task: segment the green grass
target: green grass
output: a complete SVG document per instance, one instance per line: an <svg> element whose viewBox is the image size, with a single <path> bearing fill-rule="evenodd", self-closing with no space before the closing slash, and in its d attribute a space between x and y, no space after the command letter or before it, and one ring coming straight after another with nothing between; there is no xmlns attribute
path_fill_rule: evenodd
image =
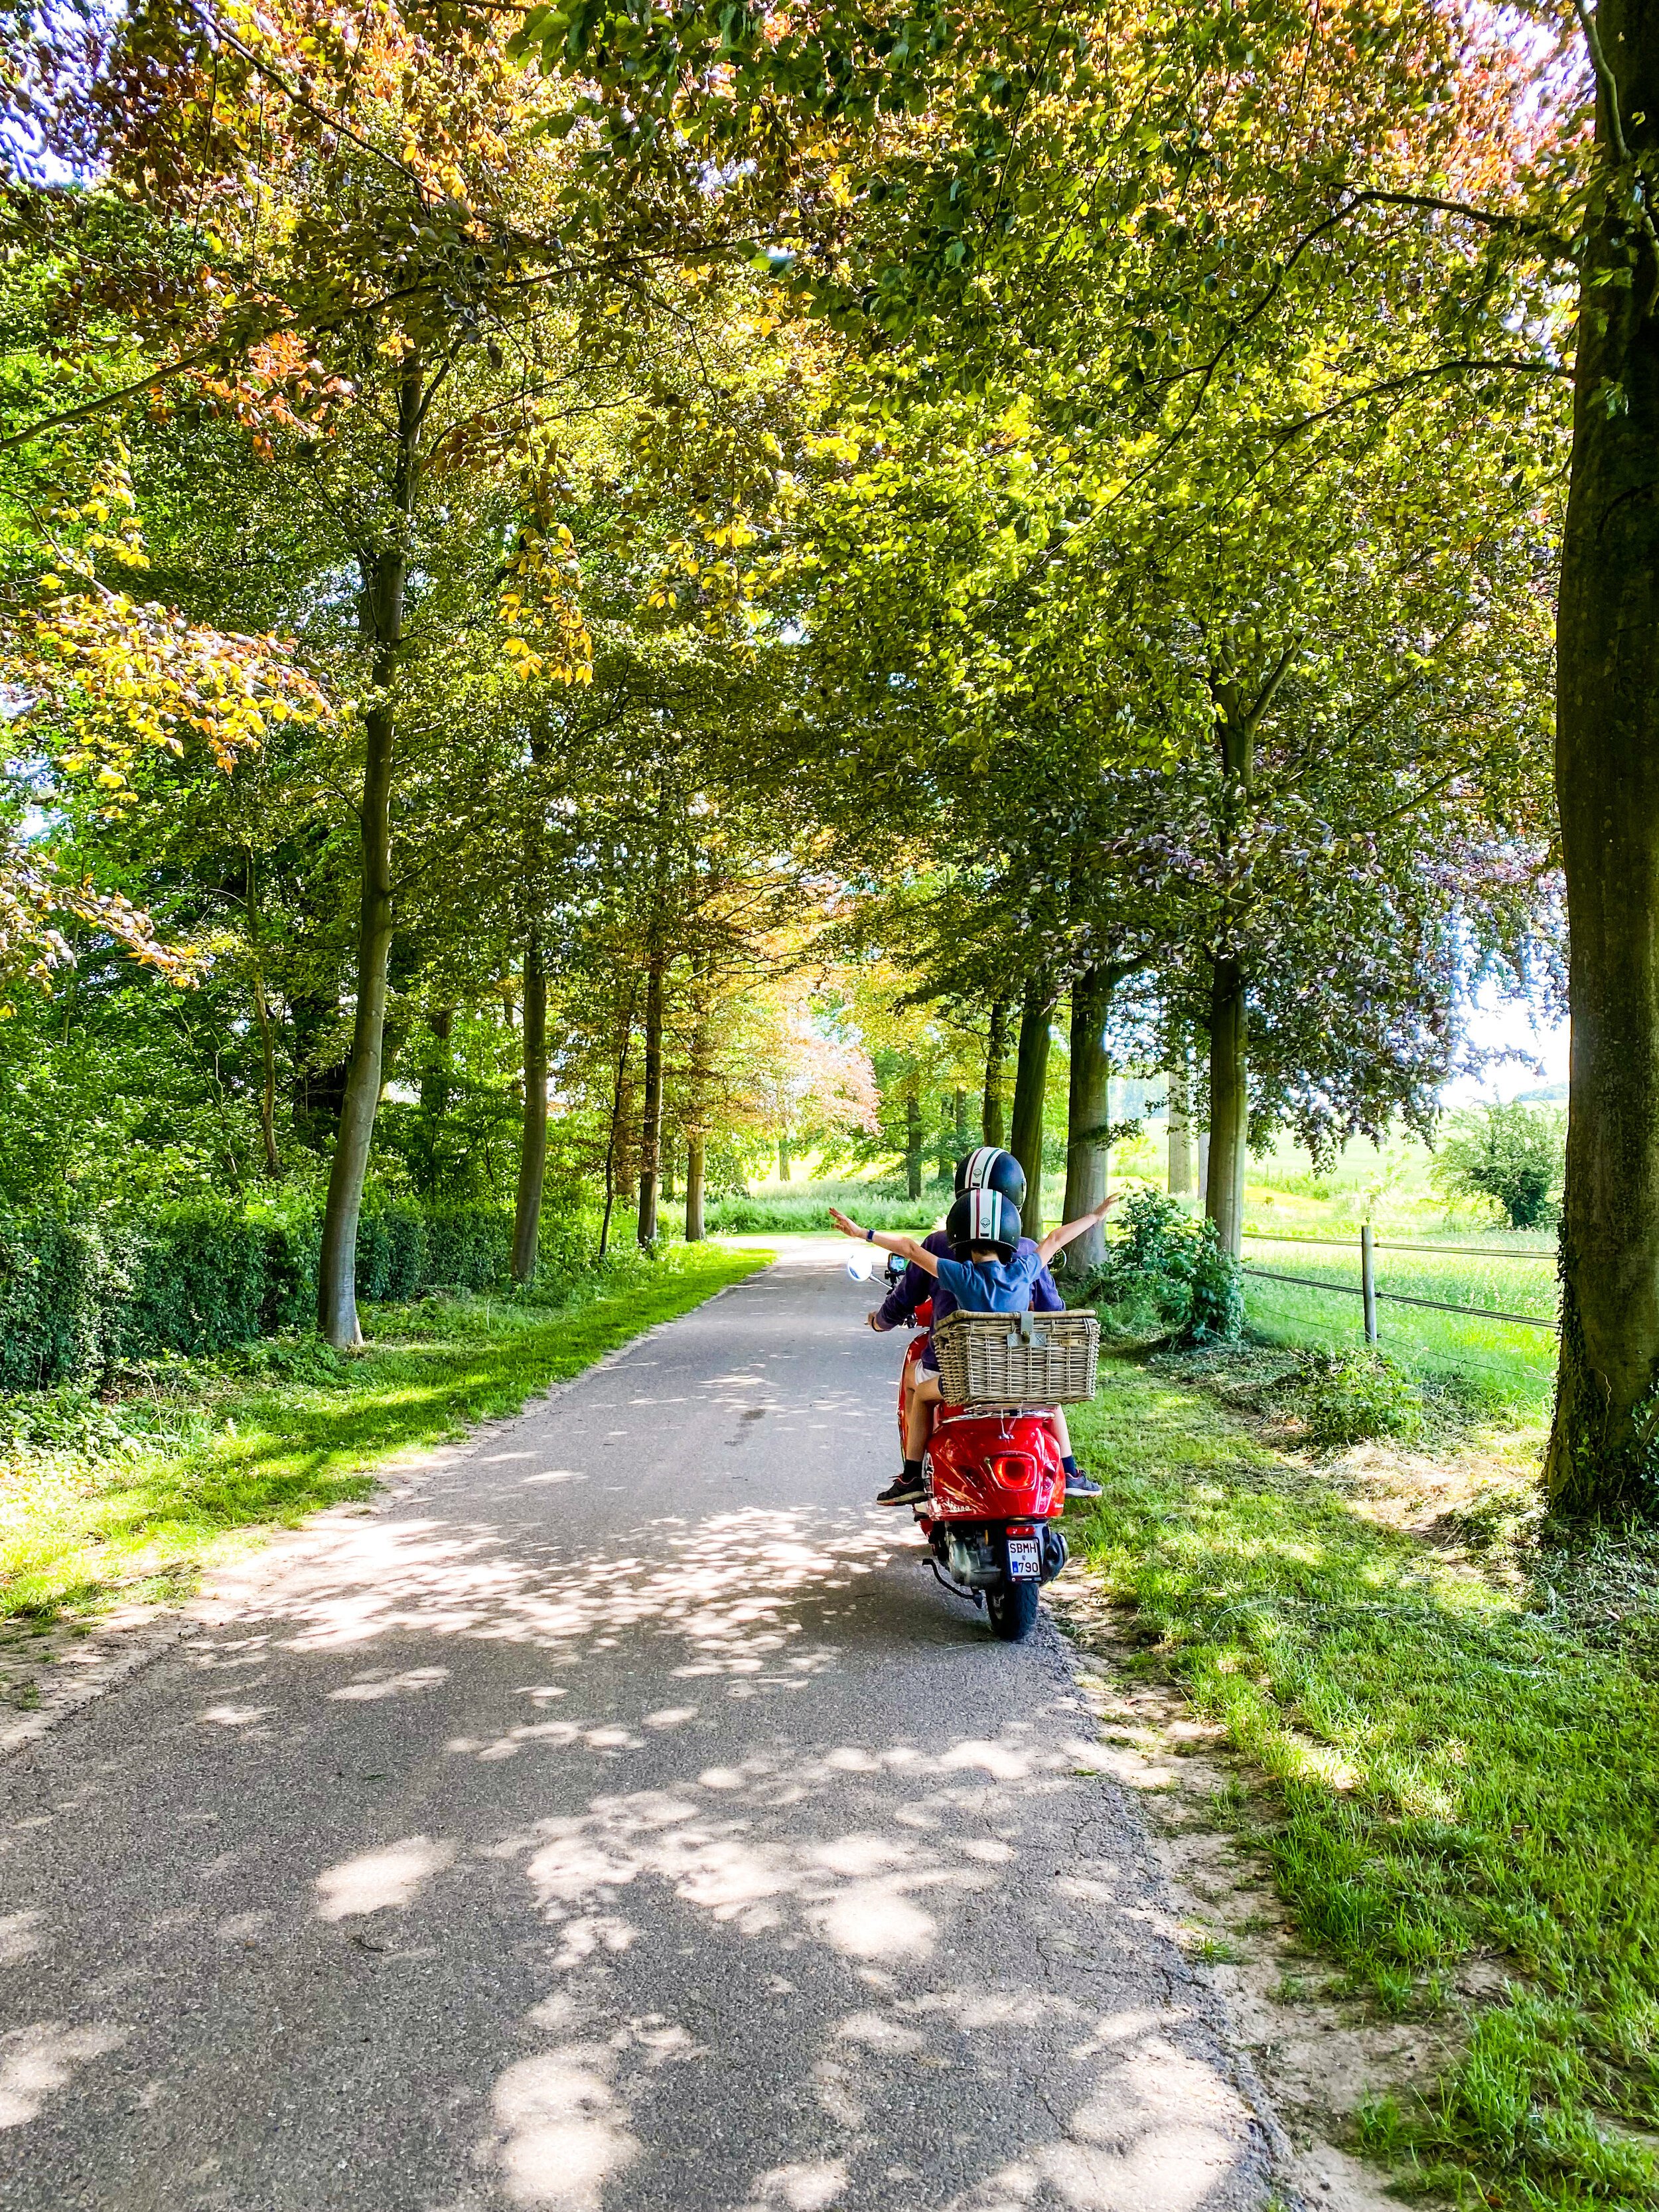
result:
<svg viewBox="0 0 1659 2212"><path fill-rule="evenodd" d="M918 1200L911 1200L885 1183L849 1179L807 1182L787 1186L772 1184L747 1197L723 1197L710 1203L705 1215L710 1234L831 1233L827 1211L832 1204L854 1215L862 1225L884 1230L932 1231L942 1218L950 1202L950 1191L929 1185Z"/></svg>
<svg viewBox="0 0 1659 2212"><path fill-rule="evenodd" d="M1404 1369L1442 1393L1449 1391L1479 1410L1527 1421L1542 1420L1553 1384L1558 1345L1554 1332L1391 1304L1384 1297L1377 1308L1381 1345ZM1532 1250L1513 1258L1500 1256L1511 1247L1495 1243L1493 1258L1378 1250L1377 1288L1452 1304L1550 1317L1555 1308L1555 1255ZM1363 1341L1363 1311L1360 1299L1246 1277L1246 1319L1251 1334L1265 1341L1337 1351ZM1349 1249L1252 1240L1246 1233L1244 1264L1357 1289L1360 1279L1357 1235Z"/></svg>
<svg viewBox="0 0 1659 2212"><path fill-rule="evenodd" d="M1650 2152L1623 2131L1659 2129L1659 1707L1653 1684L1618 1652L1597 1649L1567 1616L1540 1614L1526 1586L1502 1587L1362 1516L1322 1478L1278 1458L1207 1398L1122 1359L1109 1365L1095 1406L1073 1411L1073 1431L1106 1492L1080 1534L1086 1562L1135 1613L1152 1663L1169 1668L1268 1780L1238 1817L1260 1842L1308 1942L1340 1961L1353 1982L1395 2012L1448 2005L1459 1961L1483 1954L1510 1977L1507 1998L1479 2014L1460 2061L1419 2108L1381 2102L1364 2115L1365 2141L1406 2173L1474 2203L1531 2208L1654 2207L1659 2185Z"/></svg>
<svg viewBox="0 0 1659 2212"><path fill-rule="evenodd" d="M314 1339L273 1339L211 1362L176 1363L138 1374L112 1403L68 1392L4 1402L0 1417L0 1615L46 1618L95 1608L116 1597L168 1597L188 1587L204 1560L237 1533L293 1524L312 1511L371 1489L374 1468L392 1456L454 1437L474 1421L517 1412L527 1398L764 1264L768 1255L702 1244L651 1264L626 1255L611 1274L567 1288L559 1301L471 1295L365 1310L368 1348L356 1358L333 1354Z"/></svg>

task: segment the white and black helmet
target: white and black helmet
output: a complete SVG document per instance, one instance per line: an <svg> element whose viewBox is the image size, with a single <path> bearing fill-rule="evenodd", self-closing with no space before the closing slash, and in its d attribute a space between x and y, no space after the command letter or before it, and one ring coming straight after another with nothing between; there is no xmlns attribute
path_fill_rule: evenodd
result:
<svg viewBox="0 0 1659 2212"><path fill-rule="evenodd" d="M1024 1205L1027 1187L1025 1173L1018 1158L1005 1148L982 1145L957 1163L955 1176L955 1188L958 1194L969 1191L988 1190L1000 1193L1016 1209Z"/></svg>
<svg viewBox="0 0 1659 2212"><path fill-rule="evenodd" d="M976 1188L965 1191L956 1199L946 1218L946 1234L951 1237L958 1257L964 1258L974 1249L994 1246L1008 1257L1019 1245L1022 1231L1019 1211L1002 1193L995 1189Z"/></svg>

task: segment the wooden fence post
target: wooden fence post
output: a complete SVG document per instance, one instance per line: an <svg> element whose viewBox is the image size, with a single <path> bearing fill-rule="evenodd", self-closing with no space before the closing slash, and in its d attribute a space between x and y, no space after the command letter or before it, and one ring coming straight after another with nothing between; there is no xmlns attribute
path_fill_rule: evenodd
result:
<svg viewBox="0 0 1659 2212"><path fill-rule="evenodd" d="M1361 1229L1361 1263L1364 1338L1367 1346L1376 1346L1378 1340L1374 1247L1372 1226L1367 1222Z"/></svg>

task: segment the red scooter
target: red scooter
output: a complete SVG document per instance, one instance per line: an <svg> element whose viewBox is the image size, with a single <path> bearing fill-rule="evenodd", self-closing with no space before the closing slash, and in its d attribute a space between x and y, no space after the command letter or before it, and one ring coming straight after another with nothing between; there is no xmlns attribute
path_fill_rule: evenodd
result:
<svg viewBox="0 0 1659 2212"><path fill-rule="evenodd" d="M1039 1588L1062 1571L1068 1551L1057 1522L1065 1510L1065 1476L1057 1443L1048 1420L1031 1412L957 1409L940 1404L922 1465L931 1493L927 1505L915 1508L935 1574L946 1589L985 1607L992 1632L1004 1640L1018 1642L1029 1635L1037 1618ZM898 1396L900 1441L903 1449L906 1385L924 1350L925 1333L908 1346ZM910 1324L924 1331L932 1321L931 1302L916 1308Z"/></svg>

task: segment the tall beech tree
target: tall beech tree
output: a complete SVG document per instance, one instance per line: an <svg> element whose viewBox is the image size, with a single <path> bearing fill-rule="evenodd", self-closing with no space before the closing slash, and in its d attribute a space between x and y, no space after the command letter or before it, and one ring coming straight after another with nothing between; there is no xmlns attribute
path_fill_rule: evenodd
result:
<svg viewBox="0 0 1659 2212"><path fill-rule="evenodd" d="M1546 1474L1553 1498L1566 1513L1659 1512L1659 507L1654 495L1659 440L1659 246L1653 214L1659 170L1659 8L1650 0L1601 0L1589 31L1595 82L1595 154L1583 226L1574 393L1572 462L1559 603L1557 775L1570 936L1571 1073L1561 1257L1562 1360Z"/></svg>

